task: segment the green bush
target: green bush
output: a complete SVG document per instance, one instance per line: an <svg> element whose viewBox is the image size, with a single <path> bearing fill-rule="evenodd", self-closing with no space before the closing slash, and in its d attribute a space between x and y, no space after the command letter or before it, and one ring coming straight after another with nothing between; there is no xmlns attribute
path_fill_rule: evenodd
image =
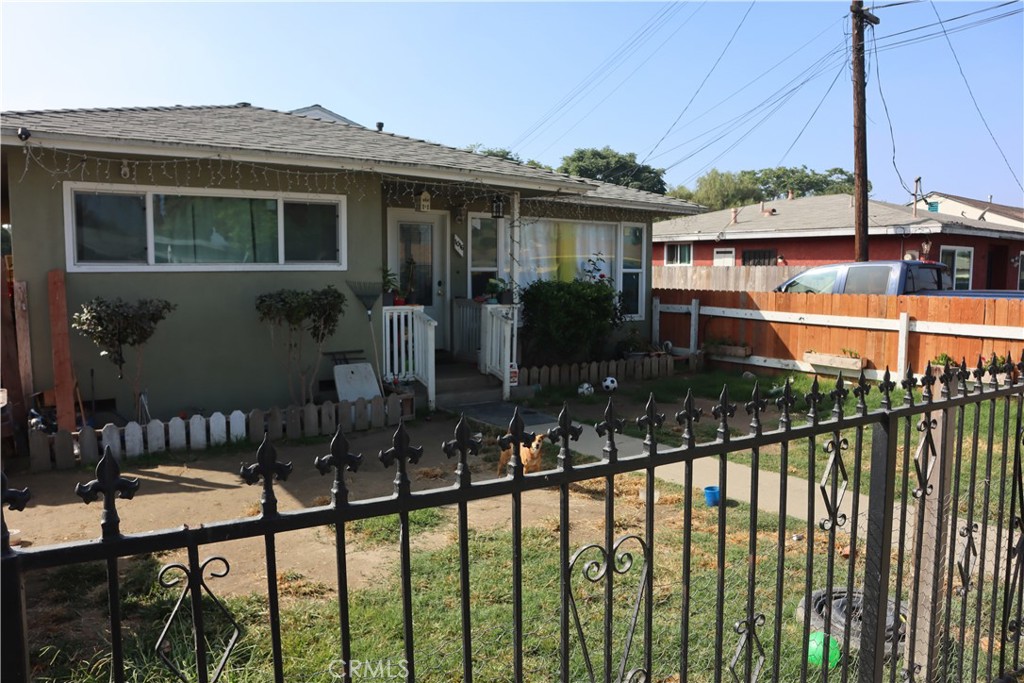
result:
<svg viewBox="0 0 1024 683"><path fill-rule="evenodd" d="M524 359L525 365L541 365L596 360L606 357L611 333L622 324L621 297L609 280L603 278L579 279L571 281L536 281L522 290Z"/></svg>
<svg viewBox="0 0 1024 683"><path fill-rule="evenodd" d="M292 401L302 405L313 399L314 387L321 361L324 344L335 332L346 305L346 297L331 284L322 289L306 291L283 289L259 295L256 299L255 307L260 321L271 325L271 341L273 346L283 346L280 352L285 366ZM311 354L313 358L307 358L304 341L307 334L312 337L315 347ZM275 335L275 329L284 331L284 340L279 340Z"/></svg>

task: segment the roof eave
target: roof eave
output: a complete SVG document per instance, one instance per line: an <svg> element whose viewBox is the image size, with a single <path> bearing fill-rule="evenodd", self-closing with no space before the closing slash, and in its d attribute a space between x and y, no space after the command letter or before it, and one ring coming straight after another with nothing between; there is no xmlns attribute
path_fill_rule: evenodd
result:
<svg viewBox="0 0 1024 683"><path fill-rule="evenodd" d="M671 205L624 199L620 200L611 198L595 197L584 195L573 197L545 198L538 198L531 201L543 201L579 204L589 206L626 209L633 209L661 215L670 215L681 216L700 214L699 207L675 207Z"/></svg>
<svg viewBox="0 0 1024 683"><path fill-rule="evenodd" d="M197 145L193 146L134 140L121 144L110 139L32 131L32 143L43 146L59 144L61 148L69 151L168 157L212 158L243 162L285 165L297 165L338 170L352 170L436 180L475 182L515 189L568 192L580 195L593 189L596 185L571 179L554 178L546 180L482 171L435 166L406 164L342 157L255 151L235 148ZM0 132L0 144L19 146L30 144L19 139L14 129L5 126Z"/></svg>

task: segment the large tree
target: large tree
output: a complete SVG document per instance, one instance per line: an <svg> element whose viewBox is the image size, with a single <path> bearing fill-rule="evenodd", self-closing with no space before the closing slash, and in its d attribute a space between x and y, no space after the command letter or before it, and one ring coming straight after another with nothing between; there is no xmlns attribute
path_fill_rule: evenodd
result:
<svg viewBox="0 0 1024 683"><path fill-rule="evenodd" d="M794 197L853 193L853 174L841 168L833 168L821 173L801 165L801 167L780 167L755 170L745 170L735 173L714 169L697 179L694 191L680 185L669 191L670 196L695 202L712 210L719 210L765 200L784 199L792 190Z"/></svg>
<svg viewBox="0 0 1024 683"><path fill-rule="evenodd" d="M490 148L484 147L479 143L467 145L466 150L488 156L499 158L537 168L549 170L553 170L551 167L533 159L529 159L524 162L518 154L505 148Z"/></svg>
<svg viewBox="0 0 1024 683"><path fill-rule="evenodd" d="M569 155L564 157L557 171L565 173L665 195L667 188L664 177L665 170L638 163L635 153L620 154L607 146L601 149L593 148L579 148Z"/></svg>
<svg viewBox="0 0 1024 683"><path fill-rule="evenodd" d="M751 180L759 186L765 199L769 200L785 198L791 190L795 197L821 195L852 193L854 185L853 173L840 168L832 168L820 173L804 166L798 167L781 167L741 171L740 175Z"/></svg>

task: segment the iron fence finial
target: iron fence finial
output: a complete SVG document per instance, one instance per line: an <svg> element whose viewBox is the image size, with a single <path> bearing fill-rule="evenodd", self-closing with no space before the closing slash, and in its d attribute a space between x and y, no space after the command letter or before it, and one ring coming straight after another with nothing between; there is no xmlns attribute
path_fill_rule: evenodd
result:
<svg viewBox="0 0 1024 683"><path fill-rule="evenodd" d="M261 513L264 516L277 514L277 501L273 486L274 478L285 481L293 469L291 462L283 463L277 462L276 450L269 440L269 435L265 433L264 439L257 451L257 461L249 465L242 465L240 469L240 476L248 485L254 485L262 479L263 483L263 490L261 496Z"/></svg>
<svg viewBox="0 0 1024 683"><path fill-rule="evenodd" d="M568 403L564 402L558 418L558 425L547 432L547 436L552 442L560 444L558 459L559 467L564 470L572 470L572 460L569 445L570 440L577 441L582 434L582 425L573 425L568 410Z"/></svg>
<svg viewBox="0 0 1024 683"><path fill-rule="evenodd" d="M330 444L330 453L315 458L314 465L321 475L325 475L333 468L335 472L335 478L332 487L332 503L335 507L348 503L348 490L344 477L344 471L357 472L363 460L362 454L354 454L349 451L349 444L339 424Z"/></svg>
<svg viewBox="0 0 1024 683"><path fill-rule="evenodd" d="M468 487L471 482L471 475L468 463L468 454L478 455L482 446L482 441L471 432L463 411L454 431L454 439L442 442L441 449L449 459L459 454L459 463L457 467L457 475L461 487Z"/></svg>
<svg viewBox="0 0 1024 683"><path fill-rule="evenodd" d="M119 465L114 457L110 446L105 446L103 455L96 466L95 472L96 478L85 484L76 484L75 493L87 504L96 501L102 494L104 499L104 508L101 518L101 527L104 539L119 535L119 519L115 502L118 497L130 500L141 485L139 479L122 477Z"/></svg>

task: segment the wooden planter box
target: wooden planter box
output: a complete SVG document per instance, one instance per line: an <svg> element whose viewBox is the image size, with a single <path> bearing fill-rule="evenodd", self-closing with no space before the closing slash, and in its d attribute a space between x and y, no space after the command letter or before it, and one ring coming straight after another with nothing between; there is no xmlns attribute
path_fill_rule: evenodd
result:
<svg viewBox="0 0 1024 683"><path fill-rule="evenodd" d="M709 345L704 348L706 355L714 355L746 358L750 356L752 351L750 346L744 345Z"/></svg>
<svg viewBox="0 0 1024 683"><path fill-rule="evenodd" d="M865 367L866 363L866 359L861 357L856 358L843 355L828 354L807 351L803 355L803 360L813 365L824 366L845 370L858 371Z"/></svg>

